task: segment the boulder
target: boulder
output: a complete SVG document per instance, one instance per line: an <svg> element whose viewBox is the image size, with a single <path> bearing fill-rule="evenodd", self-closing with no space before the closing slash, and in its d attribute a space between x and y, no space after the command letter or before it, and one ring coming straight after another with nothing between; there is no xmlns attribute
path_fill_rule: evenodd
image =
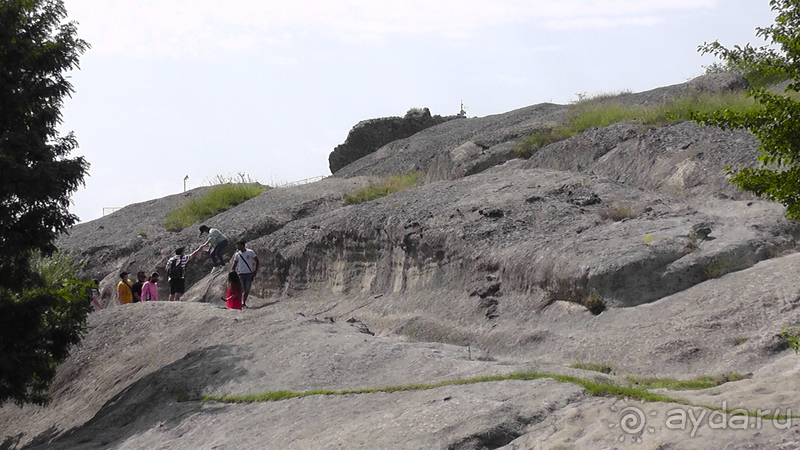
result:
<svg viewBox="0 0 800 450"><path fill-rule="evenodd" d="M447 116L443 117L438 115L432 116L428 108L412 108L402 117L390 117L365 120L358 123L351 129L344 143L337 146L329 156L329 167L333 174L349 164L373 152L387 143L410 136L429 127L454 119L463 117L463 115Z"/></svg>

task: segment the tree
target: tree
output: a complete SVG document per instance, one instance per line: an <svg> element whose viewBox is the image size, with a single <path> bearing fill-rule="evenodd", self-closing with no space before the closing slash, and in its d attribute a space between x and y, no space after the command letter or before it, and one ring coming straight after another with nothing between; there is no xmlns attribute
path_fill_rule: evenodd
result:
<svg viewBox="0 0 800 450"><path fill-rule="evenodd" d="M29 402L43 403L57 363L65 359L70 346L79 340L86 320L86 302L76 302L86 286L64 278L54 285L46 283L30 266L34 250L48 255L55 252L55 239L77 221L77 217L69 212L70 196L83 181L89 166L83 157L68 158L69 153L78 147L74 134L60 135L56 128L62 121L61 110L65 97L74 91L64 72L78 68L78 57L90 47L77 36L76 22L61 23L67 16L62 0L1 0L0 5L0 318L0 404L12 398L19 403Z"/></svg>
<svg viewBox="0 0 800 450"><path fill-rule="evenodd" d="M780 77L790 81L784 93L773 93L762 87L749 89L748 94L761 104L761 109L749 112L724 110L709 114L697 114L692 117L700 123L730 129L747 129L759 140L760 167L748 167L737 169L725 167L731 182L741 189L786 205L786 216L800 221L800 103L794 99L800 90L800 0L770 0L770 8L777 13L774 24L768 27L756 29L756 36L765 40L768 45L756 48L749 45L726 48L717 41L701 45L698 50L703 54L710 53L722 59L730 67L738 67L745 72L758 72L767 77Z"/></svg>
<svg viewBox="0 0 800 450"><path fill-rule="evenodd" d="M49 258L37 253L32 257L35 274L39 281L35 286L18 295L7 289L0 289L0 403L13 399L17 404L27 403L46 404L49 399L49 387L56 373L57 365L68 357L70 348L79 343L84 331L89 306L88 299L90 283L76 281L74 266L69 255L56 252Z"/></svg>

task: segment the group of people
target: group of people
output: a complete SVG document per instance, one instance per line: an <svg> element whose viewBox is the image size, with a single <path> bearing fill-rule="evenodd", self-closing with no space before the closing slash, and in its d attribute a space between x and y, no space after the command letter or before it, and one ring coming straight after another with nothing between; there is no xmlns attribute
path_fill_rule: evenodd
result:
<svg viewBox="0 0 800 450"><path fill-rule="evenodd" d="M130 273L126 271L122 271L119 275L121 279L117 286L119 300L120 304L135 303L142 301L157 301L157 283L159 279L159 272L153 272L150 276L146 276L145 272L141 271L137 272L137 281L132 283L129 277Z"/></svg>
<svg viewBox="0 0 800 450"><path fill-rule="evenodd" d="M186 288L185 283L185 271L187 263L205 249L212 260L212 274L226 267L222 254L228 243L228 238L218 230L202 224L199 228L201 237L205 232L209 234L208 239L190 254L185 256L185 247L180 247L175 250L175 255L168 260L165 267L168 278L170 295L168 301L179 301ZM240 241L235 244L237 250L232 260L232 266L227 278L228 284L226 294L223 298L228 308L241 310L246 305L252 283L259 266L259 261L254 251L247 248L245 241ZM157 284L159 276L158 272L153 272L149 277L140 271L137 275L137 282L131 283L128 272L124 271L119 274L121 281L117 284L118 297L120 304L134 303L141 301L157 301Z"/></svg>

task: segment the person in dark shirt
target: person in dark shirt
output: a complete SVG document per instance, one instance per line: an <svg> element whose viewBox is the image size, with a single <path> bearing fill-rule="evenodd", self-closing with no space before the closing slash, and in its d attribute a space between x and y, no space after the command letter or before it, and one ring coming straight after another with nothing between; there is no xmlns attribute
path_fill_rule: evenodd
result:
<svg viewBox="0 0 800 450"><path fill-rule="evenodd" d="M143 271L139 271L137 274L137 281L131 285L132 296L133 298L132 302L135 303L141 301L142 288L145 281L147 277Z"/></svg>

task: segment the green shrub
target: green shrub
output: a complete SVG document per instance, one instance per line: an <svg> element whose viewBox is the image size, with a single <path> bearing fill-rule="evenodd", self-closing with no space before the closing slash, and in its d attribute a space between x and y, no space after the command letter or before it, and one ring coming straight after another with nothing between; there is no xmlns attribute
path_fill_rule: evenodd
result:
<svg viewBox="0 0 800 450"><path fill-rule="evenodd" d="M223 184L215 186L203 197L196 199L192 199L182 205L177 209L169 213L164 223L164 227L170 231L179 231L198 222L209 218L260 194L270 188L256 183L248 183L244 184Z"/></svg>
<svg viewBox="0 0 800 450"><path fill-rule="evenodd" d="M345 195L343 203L344 206L362 203L389 195L393 193L407 190L415 187L418 180L424 176L424 173L418 172L412 172L410 173L395 175L388 177L384 182L363 187Z"/></svg>
<svg viewBox="0 0 800 450"><path fill-rule="evenodd" d="M33 253L30 260L31 267L39 276L44 285L50 289L56 290L61 288L66 282L77 280L77 271L80 267L73 259L71 254L66 252L56 251L49 256L45 256L38 252Z"/></svg>

